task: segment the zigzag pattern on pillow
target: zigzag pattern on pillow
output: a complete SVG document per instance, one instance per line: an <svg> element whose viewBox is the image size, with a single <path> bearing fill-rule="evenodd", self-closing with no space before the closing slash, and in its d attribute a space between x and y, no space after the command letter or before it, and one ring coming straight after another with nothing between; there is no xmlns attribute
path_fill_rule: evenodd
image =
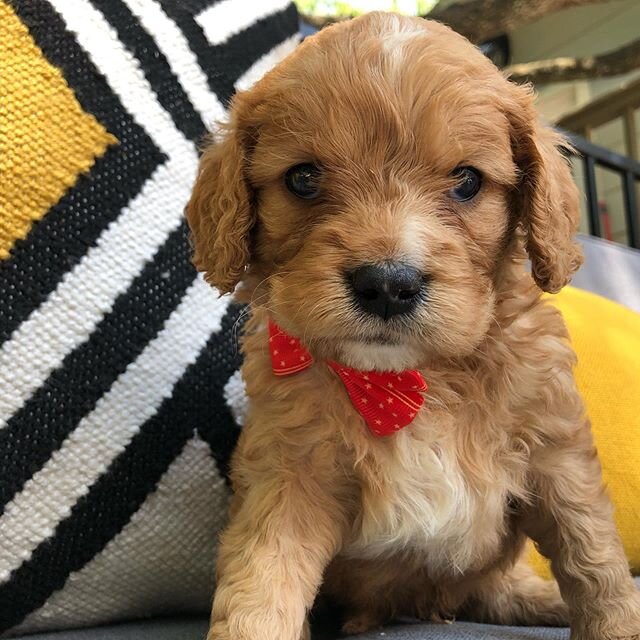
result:
<svg viewBox="0 0 640 640"><path fill-rule="evenodd" d="M222 117L234 90L248 86L298 41L296 9L286 0L266 0L254 16L241 0L0 0L0 93L8 108L0 108L0 435L0 630L14 634L95 624L144 615L207 611L211 599L216 536L224 522L228 492L224 477L239 428L244 403L235 338L240 309L211 290L193 270L183 212L197 168L197 146L208 125Z"/></svg>

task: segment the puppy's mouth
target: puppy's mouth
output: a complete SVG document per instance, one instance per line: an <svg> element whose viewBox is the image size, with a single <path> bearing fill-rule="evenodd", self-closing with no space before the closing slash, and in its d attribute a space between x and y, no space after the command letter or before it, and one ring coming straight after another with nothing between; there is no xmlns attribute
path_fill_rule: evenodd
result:
<svg viewBox="0 0 640 640"><path fill-rule="evenodd" d="M381 335L364 336L360 338L353 338L349 341L355 342L359 342L363 344L370 345L376 345L397 346L401 344L401 340L396 337L391 337L380 334Z"/></svg>
<svg viewBox="0 0 640 640"><path fill-rule="evenodd" d="M411 340L420 330L422 323L422 319L418 314L417 308L410 313L405 315L392 317L385 320L351 306L350 311L350 317L348 322L349 330L345 336L346 340L367 344L376 345L399 346Z"/></svg>

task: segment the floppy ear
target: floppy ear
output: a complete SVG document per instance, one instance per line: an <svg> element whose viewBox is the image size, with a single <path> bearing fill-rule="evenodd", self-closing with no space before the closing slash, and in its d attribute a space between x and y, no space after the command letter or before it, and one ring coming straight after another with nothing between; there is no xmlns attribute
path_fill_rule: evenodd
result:
<svg viewBox="0 0 640 640"><path fill-rule="evenodd" d="M520 172L520 181L515 199L522 226L526 234L526 247L531 261L533 277L540 288L551 293L557 292L568 283L583 261L582 251L574 238L580 219L579 194L572 177L568 160L562 155L561 148L571 148L562 135L539 122L533 104L533 97L530 89L515 87L517 107L511 112L512 142L514 157Z"/></svg>
<svg viewBox="0 0 640 640"><path fill-rule="evenodd" d="M256 219L250 187L246 179L246 145L248 134L240 125L237 108L233 108L230 124L224 127L221 140L210 141L201 158L198 175L185 214L190 227L194 251L193 262L197 269L205 273L205 279L222 293L232 292L241 279L250 260L250 233Z"/></svg>

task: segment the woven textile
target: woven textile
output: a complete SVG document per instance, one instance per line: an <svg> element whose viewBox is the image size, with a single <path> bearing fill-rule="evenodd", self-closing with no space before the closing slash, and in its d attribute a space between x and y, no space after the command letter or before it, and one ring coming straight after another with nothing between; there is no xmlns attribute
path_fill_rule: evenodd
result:
<svg viewBox="0 0 640 640"><path fill-rule="evenodd" d="M248 86L297 43L297 11L288 1L196 0L0 0L0 632L16 633L94 624L145 615L208 610L212 590L216 535L224 521L228 494L224 476L237 435L243 397L233 331L240 310L206 286L193 270L183 212L197 168L197 145L209 123L222 118L233 91Z"/></svg>

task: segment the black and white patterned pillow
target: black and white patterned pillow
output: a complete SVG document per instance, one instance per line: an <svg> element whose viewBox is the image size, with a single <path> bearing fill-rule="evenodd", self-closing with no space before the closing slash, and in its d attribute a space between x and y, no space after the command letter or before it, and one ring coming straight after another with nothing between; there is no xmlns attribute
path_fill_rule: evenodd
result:
<svg viewBox="0 0 640 640"><path fill-rule="evenodd" d="M228 492L224 476L237 435L243 397L234 332L240 309L211 290L193 270L183 212L197 168L197 145L209 123L224 118L225 106L236 89L247 87L298 42L296 9L289 1L197 0L1 0L0 40L16 39L1 67L9 80L23 72L28 55L40 55L55 72L36 79L13 99L26 99L59 72L83 112L108 141L43 213L33 215L0 262L0 631L12 634L95 624L156 613L207 611L211 598L216 535L224 521ZM11 153L1 170L23 193L32 188L12 166ZM18 205L0 212L0 235L13 228ZM70 141L82 135L86 123L68 131ZM13 116L0 108L0 126ZM0 135L17 136L17 129L4 128ZM21 145L7 145L18 154Z"/></svg>

